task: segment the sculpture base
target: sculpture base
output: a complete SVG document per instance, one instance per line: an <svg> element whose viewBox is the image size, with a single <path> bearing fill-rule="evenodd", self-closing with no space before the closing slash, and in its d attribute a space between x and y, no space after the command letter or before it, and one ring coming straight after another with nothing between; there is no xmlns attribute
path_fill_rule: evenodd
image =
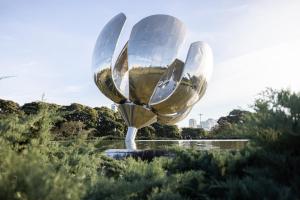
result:
<svg viewBox="0 0 300 200"><path fill-rule="evenodd" d="M154 123L157 121L157 115L150 110L150 109L140 105L138 105L131 103L123 103L125 104L120 104L118 107L118 109L127 126L130 127L134 127L138 129L145 127Z"/></svg>
<svg viewBox="0 0 300 200"><path fill-rule="evenodd" d="M133 127L128 127L128 128L125 140L126 149L131 150L135 150L137 149L136 146L135 140L136 134L138 130L137 128Z"/></svg>

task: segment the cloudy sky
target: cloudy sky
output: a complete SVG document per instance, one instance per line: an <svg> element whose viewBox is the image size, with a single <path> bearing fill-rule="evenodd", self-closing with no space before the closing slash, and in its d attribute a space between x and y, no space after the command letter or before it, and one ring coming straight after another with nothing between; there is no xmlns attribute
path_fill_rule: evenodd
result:
<svg viewBox="0 0 300 200"><path fill-rule="evenodd" d="M216 119L235 108L247 108L260 91L267 87L280 88L289 88L295 91L300 91L300 1L294 0L255 0L243 1L239 0L209 1L163 1L159 0L87 1L56 0L44 1L0 0L0 76L16 76L16 77L0 80L0 98L14 100L21 104L41 99L44 93L47 102L51 102L59 104L68 104L76 102L91 106L110 106L112 102L103 96L94 85L90 68L92 51L96 38L104 24L112 17L120 12L127 14L127 23L120 41L125 41L129 35L132 25L144 17L154 14L170 14L182 20L186 25L189 31L185 45L179 56L184 60L189 43L197 40L206 41L212 47L214 54L214 71L206 94L203 98L195 107L187 119L179 123L180 126L187 126L189 117L198 119L199 112L203 114L203 119L212 118Z"/></svg>

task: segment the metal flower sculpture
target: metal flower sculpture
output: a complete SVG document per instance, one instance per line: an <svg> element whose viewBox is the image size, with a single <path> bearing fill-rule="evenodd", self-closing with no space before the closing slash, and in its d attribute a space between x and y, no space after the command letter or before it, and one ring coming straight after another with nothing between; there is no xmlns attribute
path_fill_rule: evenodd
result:
<svg viewBox="0 0 300 200"><path fill-rule="evenodd" d="M129 39L116 59L115 63L112 63L113 57L118 39L126 19L125 14L121 13L114 17L105 25L97 39L93 54L92 63L92 67L94 74L94 80L97 86L104 95L116 103L123 118L128 126L128 129L125 141L128 148L133 148L134 140L138 129L149 125L155 122L159 122L165 124L174 124L185 118L189 113L194 105L199 101L206 91L207 83L213 68L213 60L212 51L208 44L199 41L191 44L189 48L187 58L184 62L177 58L177 54L184 41L186 30L184 24L176 18L168 15L153 15L143 19L133 26Z"/></svg>

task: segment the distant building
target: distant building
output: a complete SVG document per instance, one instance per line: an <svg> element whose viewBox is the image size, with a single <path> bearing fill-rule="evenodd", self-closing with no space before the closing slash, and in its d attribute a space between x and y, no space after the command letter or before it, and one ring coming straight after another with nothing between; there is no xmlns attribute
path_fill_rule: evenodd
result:
<svg viewBox="0 0 300 200"><path fill-rule="evenodd" d="M115 112L118 110L117 107L117 105L115 104L111 104L111 110Z"/></svg>
<svg viewBox="0 0 300 200"><path fill-rule="evenodd" d="M197 121L194 119L189 119L189 128L197 128Z"/></svg>
<svg viewBox="0 0 300 200"><path fill-rule="evenodd" d="M217 124L217 120L210 118L205 121L201 121L201 125L196 126L199 128L203 128L205 130L210 130Z"/></svg>

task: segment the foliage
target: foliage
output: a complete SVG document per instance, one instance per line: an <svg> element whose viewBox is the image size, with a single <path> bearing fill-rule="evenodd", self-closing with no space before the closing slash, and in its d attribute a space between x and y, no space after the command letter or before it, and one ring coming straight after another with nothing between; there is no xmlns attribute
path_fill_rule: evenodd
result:
<svg viewBox="0 0 300 200"><path fill-rule="evenodd" d="M47 106L49 110L55 110L59 108L60 106L56 104L52 104L43 102L41 101L36 101L38 102L33 102L24 104L21 108L22 111L26 114L36 114L40 111L39 110Z"/></svg>
<svg viewBox="0 0 300 200"><path fill-rule="evenodd" d="M61 138L69 138L73 136L73 137L77 135L79 133L83 132L85 128L85 124L81 121L67 121L60 123L60 124L59 128L57 128L54 130L58 133L55 135L58 140L59 136Z"/></svg>
<svg viewBox="0 0 300 200"><path fill-rule="evenodd" d="M159 123L155 123L151 126L155 129L156 133L156 136L162 138L181 138L181 135L179 130L177 126L175 125L164 125Z"/></svg>
<svg viewBox="0 0 300 200"><path fill-rule="evenodd" d="M169 157L157 158L151 161L146 161L130 158L123 160L114 160L105 156L91 143L87 142L87 131L82 127L73 141L53 141L53 126L62 120L59 109L52 109L41 103L38 113L29 115L14 113L0 118L0 199L83 199L87 200L98 199L149 199L153 200L164 199L300 199L300 161L299 112L298 108L300 95L286 90L279 91L269 90L253 106L254 112L243 115L242 122L232 123L225 129L220 129L219 133L230 131L234 134L247 136L252 138L247 147L239 151L199 151L195 149L169 149L173 156ZM169 129L156 124L152 128L159 128L163 131ZM112 113L108 113L111 119L116 116ZM96 113L107 112L103 110ZM88 109L82 112L88 113ZM279 100L284 97L285 101Z"/></svg>
<svg viewBox="0 0 300 200"><path fill-rule="evenodd" d="M108 108L104 107L100 107L93 108L76 103L74 103L68 106L62 106L55 104L47 103L39 101L35 102L27 103L20 107L17 103L0 99L0 117L15 113L21 117L25 115L35 115L42 109L40 108L47 106L48 110L55 111L57 115L60 119L53 124L52 132L55 136L56 139L68 139L75 136L77 134L81 132L76 130L82 130L89 131L89 137L100 137L107 136L113 138L124 138L127 127L119 112L115 112ZM181 134L177 126L173 125L165 125L156 123L152 125L141 129L140 128L137 138L142 139L169 138L181 138Z"/></svg>
<svg viewBox="0 0 300 200"><path fill-rule="evenodd" d="M11 113L18 113L20 112L20 108L19 104L16 103L12 101L6 100L4 100L0 99L0 116L2 115L4 116Z"/></svg>
<svg viewBox="0 0 300 200"><path fill-rule="evenodd" d="M219 126L225 125L229 123L231 124L236 123L236 124L238 123L242 123L244 122L243 117L248 114L250 114L250 112L248 111L236 109L235 109L231 111L228 116L219 118L220 119L216 122L220 125Z"/></svg>
<svg viewBox="0 0 300 200"><path fill-rule="evenodd" d="M148 126L143 128L142 128L138 130L137 137L139 139L155 139L156 135L155 134L156 131L154 127L152 126Z"/></svg>
<svg viewBox="0 0 300 200"><path fill-rule="evenodd" d="M182 130L181 134L184 139L200 139L208 136L207 132L204 129L200 128L182 128Z"/></svg>
<svg viewBox="0 0 300 200"><path fill-rule="evenodd" d="M97 109L98 114L99 112L99 120L98 118L99 123L97 124L96 129L99 130L97 136L105 136L110 135L112 136L123 137L125 132L125 126L124 122L119 113L113 111L105 107L100 107L102 108Z"/></svg>
<svg viewBox="0 0 300 200"><path fill-rule="evenodd" d="M74 103L69 106L65 106L60 109L61 112L64 113L64 119L67 121L79 121L83 123L89 128L95 127L95 126L97 123L98 118L98 114L96 110L87 106L84 106L80 104Z"/></svg>

